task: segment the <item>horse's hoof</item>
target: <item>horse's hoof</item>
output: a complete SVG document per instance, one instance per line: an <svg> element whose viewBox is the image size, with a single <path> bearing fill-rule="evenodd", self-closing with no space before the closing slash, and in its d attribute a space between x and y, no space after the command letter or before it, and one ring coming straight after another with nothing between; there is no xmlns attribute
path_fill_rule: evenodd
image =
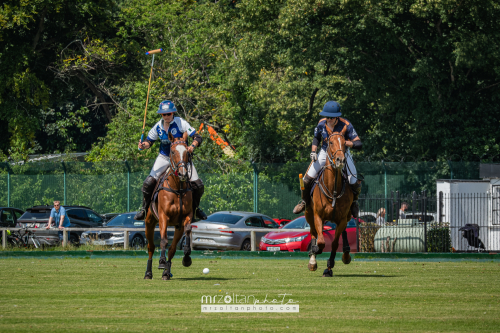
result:
<svg viewBox="0 0 500 333"><path fill-rule="evenodd" d="M165 270L162 275L162 280L170 280L173 276L173 274L171 273L167 273L167 271Z"/></svg>
<svg viewBox="0 0 500 333"><path fill-rule="evenodd" d="M190 267L192 263L192 260L190 256L184 256L182 260L182 265L185 267Z"/></svg>
<svg viewBox="0 0 500 333"><path fill-rule="evenodd" d="M167 268L167 263L166 258L160 258L159 263L158 269L163 269L163 270Z"/></svg>
<svg viewBox="0 0 500 333"><path fill-rule="evenodd" d="M144 279L152 279L153 276L151 271L147 271L145 274Z"/></svg>
<svg viewBox="0 0 500 333"><path fill-rule="evenodd" d="M348 264L351 262L351 257L349 253L350 252L345 252L344 254L343 252L342 258L342 262L347 265Z"/></svg>
<svg viewBox="0 0 500 333"><path fill-rule="evenodd" d="M310 264L308 264L308 269L311 271L316 271L317 269L317 263L313 264L308 263Z"/></svg>
<svg viewBox="0 0 500 333"><path fill-rule="evenodd" d="M323 273L323 277L333 277L333 273L331 269L325 269Z"/></svg>

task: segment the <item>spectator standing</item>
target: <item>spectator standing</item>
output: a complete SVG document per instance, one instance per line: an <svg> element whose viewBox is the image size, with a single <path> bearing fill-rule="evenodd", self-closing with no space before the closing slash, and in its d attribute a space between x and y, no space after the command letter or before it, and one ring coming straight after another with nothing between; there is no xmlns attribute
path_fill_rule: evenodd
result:
<svg viewBox="0 0 500 333"><path fill-rule="evenodd" d="M381 226L383 226L385 223L385 216L386 212L385 208L380 208L377 213L376 219L376 223Z"/></svg>
<svg viewBox="0 0 500 333"><path fill-rule="evenodd" d="M406 216L405 211L407 210L408 206L407 202L403 202L401 205L401 207L399 211L399 219L406 219Z"/></svg>
<svg viewBox="0 0 500 333"><path fill-rule="evenodd" d="M60 201L54 201L54 206L51 211L48 224L47 225L46 229L50 229L53 220L56 225L58 220L59 222L59 229L58 233L60 241L62 242L63 240L63 229L69 227L70 225L70 221L66 213L65 208L60 205ZM68 242L70 239L70 233L68 230L67 235Z"/></svg>

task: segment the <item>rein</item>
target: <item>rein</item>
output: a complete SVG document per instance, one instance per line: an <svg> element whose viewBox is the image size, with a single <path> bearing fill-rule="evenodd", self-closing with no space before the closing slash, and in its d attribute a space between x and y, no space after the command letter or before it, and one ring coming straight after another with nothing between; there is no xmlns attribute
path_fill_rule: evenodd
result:
<svg viewBox="0 0 500 333"><path fill-rule="evenodd" d="M187 144L183 141L177 141L171 144L170 161L170 166L167 172L164 173L159 182L159 185L156 190L154 195L155 201L160 190L165 190L165 191L173 193L179 197L180 211L178 224L174 227L177 229L180 229L182 218L183 208L182 197L188 192L193 190L188 186L184 189L182 189L182 184L186 181L181 181L178 173L179 167L183 166L188 170L187 166L190 162L190 157L187 162L181 160L175 166L172 161L172 147L178 144ZM172 189L169 183L169 176L171 175L177 178L180 184L180 188L178 190ZM159 220L159 214L154 209L153 210L156 214L156 216ZM188 179L191 179L192 169L190 175L188 175ZM167 184L167 187L163 186L165 180Z"/></svg>
<svg viewBox="0 0 500 333"><path fill-rule="evenodd" d="M322 167L322 172L320 178L317 183L322 193L330 200L332 200L332 208L336 209L335 208L336 199L342 197L345 192L345 181L342 181L342 187L341 191L337 196L337 171L333 167L334 163L333 159L339 151L345 152L343 149L337 149L332 155L330 152L330 138L337 135L340 136L342 135L339 133L332 133L328 138L328 142L327 153L328 161L329 163ZM335 175L334 182L333 195L329 190L325 183L324 177L326 169L331 168ZM342 177L343 170L340 171Z"/></svg>

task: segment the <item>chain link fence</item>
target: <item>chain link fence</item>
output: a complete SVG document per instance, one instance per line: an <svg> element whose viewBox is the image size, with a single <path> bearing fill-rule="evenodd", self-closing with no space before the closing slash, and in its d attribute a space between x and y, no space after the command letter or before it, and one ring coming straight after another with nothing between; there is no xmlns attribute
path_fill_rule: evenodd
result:
<svg viewBox="0 0 500 333"><path fill-rule="evenodd" d="M123 212L138 210L142 200L141 185L153 165L154 160L84 163L82 162L36 162L21 164L0 163L0 205L26 209L35 205L51 205L53 200L59 200L66 205L81 205L90 207L100 213ZM293 218L291 211L300 198L298 175L306 171L309 163L263 164L253 164L243 161L205 161L197 160L195 164L199 174L206 186L201 206L208 213L223 210L238 210L259 212L274 218ZM356 162L357 172L364 175L365 179L362 190L363 195L390 197L391 192L399 191L402 195L426 190L430 193L435 193L436 179L479 179L479 162L445 162Z"/></svg>

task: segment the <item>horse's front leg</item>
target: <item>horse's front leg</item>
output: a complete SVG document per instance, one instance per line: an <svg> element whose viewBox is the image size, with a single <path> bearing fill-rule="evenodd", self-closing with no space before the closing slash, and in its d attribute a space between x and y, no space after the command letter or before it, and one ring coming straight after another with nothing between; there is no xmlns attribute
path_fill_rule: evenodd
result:
<svg viewBox="0 0 500 333"><path fill-rule="evenodd" d="M311 271L315 271L317 270L317 266L316 255L319 251L319 247L317 245L317 240L318 234L314 220L314 214L311 208L310 208L306 210L306 219L310 226L311 240L311 242L309 248L309 258L308 269Z"/></svg>
<svg viewBox="0 0 500 333"><path fill-rule="evenodd" d="M345 230L347 225L347 221L343 221L343 223L340 223L337 227L335 232L335 236L331 246L331 252L330 257L327 262L327 269L324 270L323 277L333 277L332 267L333 268L335 264L335 259L336 253L339 243L340 235L345 233Z"/></svg>
<svg viewBox="0 0 500 333"><path fill-rule="evenodd" d="M148 212L145 223L145 235L148 242L148 253L149 257L148 258L147 267L144 279L152 279L153 275L152 272L152 259L154 252L155 248L154 241L154 229L156 225L156 222L151 213L152 212Z"/></svg>
<svg viewBox="0 0 500 333"><path fill-rule="evenodd" d="M158 269L163 269L163 270L167 268L166 253L166 249L168 245L167 229L168 223L168 219L165 214L159 214L159 224L161 241L160 242L160 257Z"/></svg>
<svg viewBox="0 0 500 333"><path fill-rule="evenodd" d="M184 222L185 240L183 249L184 253L184 256L182 262L183 266L187 267L191 266L192 262L192 260L190 256L191 252L191 237L192 233L191 218L190 216L187 216Z"/></svg>

